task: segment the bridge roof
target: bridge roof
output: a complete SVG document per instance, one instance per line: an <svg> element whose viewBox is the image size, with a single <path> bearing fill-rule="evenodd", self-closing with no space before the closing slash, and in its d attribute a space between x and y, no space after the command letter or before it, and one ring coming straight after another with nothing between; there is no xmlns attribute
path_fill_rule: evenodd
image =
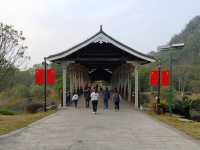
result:
<svg viewBox="0 0 200 150"><path fill-rule="evenodd" d="M101 26L99 33L98 32L86 40L66 50L56 54L51 55L47 57L47 60L54 62L59 62L59 60L64 59L67 57L68 57L81 49L85 48L86 47L91 44L97 43L100 44L107 43L111 44L119 49L123 51L140 60L140 64L144 64L153 62L157 61L153 57L140 52L118 41L103 31Z"/></svg>

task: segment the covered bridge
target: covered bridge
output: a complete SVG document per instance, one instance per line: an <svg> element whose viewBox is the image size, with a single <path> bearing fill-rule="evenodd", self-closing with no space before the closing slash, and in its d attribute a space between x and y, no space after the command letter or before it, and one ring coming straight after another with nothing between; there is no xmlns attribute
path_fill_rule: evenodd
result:
<svg viewBox="0 0 200 150"><path fill-rule="evenodd" d="M120 91L121 95L129 101L131 101L131 95L133 88L135 92L135 97L134 104L137 109L139 105L138 98L138 66L154 62L156 61L153 57L146 55L131 48L116 40L104 32L101 25L100 31L91 37L77 45L69 49L59 53L51 55L46 59L52 62L62 64L63 74L63 104L66 104L66 76L68 71L70 82L70 91L71 93L75 90L79 89L91 84L94 81L102 80L110 82L112 88L116 88ZM135 87L132 87L130 80L132 75L134 76L135 82Z"/></svg>

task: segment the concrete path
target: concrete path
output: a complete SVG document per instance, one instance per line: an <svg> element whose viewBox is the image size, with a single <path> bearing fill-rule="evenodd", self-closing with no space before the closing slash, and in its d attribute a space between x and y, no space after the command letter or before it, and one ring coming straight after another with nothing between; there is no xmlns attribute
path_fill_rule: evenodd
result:
<svg viewBox="0 0 200 150"><path fill-rule="evenodd" d="M85 109L79 108L76 110L72 107L61 110L54 114L31 125L16 133L4 137L0 137L0 150L200 150L200 145L188 137L165 125L152 119L148 116L140 112L134 110L127 105L123 105L120 112L115 112L112 110L108 112L105 112L101 109L97 115L92 114L89 109Z"/></svg>

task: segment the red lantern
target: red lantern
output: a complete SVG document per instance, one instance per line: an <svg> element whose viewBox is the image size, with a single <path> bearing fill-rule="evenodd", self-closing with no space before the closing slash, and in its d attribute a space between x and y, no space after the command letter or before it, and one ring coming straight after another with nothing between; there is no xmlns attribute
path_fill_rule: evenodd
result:
<svg viewBox="0 0 200 150"><path fill-rule="evenodd" d="M55 70L51 68L52 69L48 69L47 72L47 81L48 85L52 85L55 84L56 80L55 79Z"/></svg>
<svg viewBox="0 0 200 150"><path fill-rule="evenodd" d="M165 71L162 71L161 79L161 83L163 87L165 87L169 86L169 71L167 70L163 70Z"/></svg>
<svg viewBox="0 0 200 150"><path fill-rule="evenodd" d="M152 72L151 70L150 77L150 85L153 87L157 87L158 85L158 75L159 75L157 70L153 70Z"/></svg>
<svg viewBox="0 0 200 150"><path fill-rule="evenodd" d="M44 69L36 69L35 72L35 84L40 85L44 84Z"/></svg>

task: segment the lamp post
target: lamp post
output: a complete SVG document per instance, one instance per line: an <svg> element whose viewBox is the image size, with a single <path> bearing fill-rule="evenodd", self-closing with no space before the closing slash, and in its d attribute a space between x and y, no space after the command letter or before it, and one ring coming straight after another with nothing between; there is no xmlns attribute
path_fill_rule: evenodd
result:
<svg viewBox="0 0 200 150"><path fill-rule="evenodd" d="M175 49L179 49L184 47L184 43L176 43L178 44L174 44L161 46L158 47L158 50L163 51L168 51L170 52L169 65L170 78L169 93L168 102L170 115L172 113L172 109L173 97L174 96L173 93L173 72L172 74L173 70L173 66L172 55L171 51L173 51Z"/></svg>
<svg viewBox="0 0 200 150"><path fill-rule="evenodd" d="M47 110L46 108L47 102L47 68L46 57L44 57L44 63L43 61L44 69L44 112L48 111Z"/></svg>
<svg viewBox="0 0 200 150"><path fill-rule="evenodd" d="M160 88L161 74L161 63L159 58L158 63L158 87L157 100L157 111L156 109L158 115L159 113L160 115Z"/></svg>

